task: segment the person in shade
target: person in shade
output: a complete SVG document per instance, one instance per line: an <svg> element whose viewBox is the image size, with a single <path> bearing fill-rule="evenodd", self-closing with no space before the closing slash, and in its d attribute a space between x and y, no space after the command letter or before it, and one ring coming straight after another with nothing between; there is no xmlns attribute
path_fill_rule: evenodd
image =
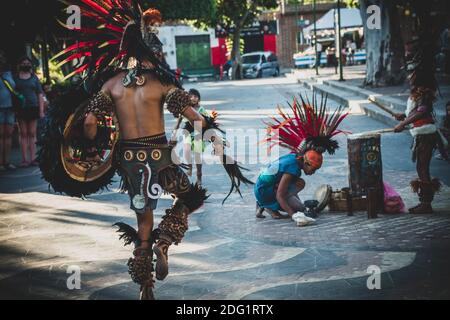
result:
<svg viewBox="0 0 450 320"><path fill-rule="evenodd" d="M17 169L14 165L10 163L10 154L12 142L12 138L15 122L15 114L13 108L12 93L15 89L15 83L12 74L7 67L7 61L4 53L0 50L0 171L11 170Z"/></svg>
<svg viewBox="0 0 450 320"><path fill-rule="evenodd" d="M444 143L438 131L434 117L433 104L436 99L438 84L434 74L435 66L435 62L432 46L427 42L430 41L423 36L421 38L413 39L406 44L406 67L409 72L409 79L411 88L405 113L396 114L395 117L399 122L395 128L396 133L402 132L407 126L412 125L410 132L413 137L412 154L412 160L416 163L416 167L418 178L410 182L413 192L418 194L419 200L419 204L409 209L410 214L428 214L434 212L431 205L435 194L441 189L441 184L438 178L432 178L430 172L431 160L435 149L439 150L444 159L448 159L447 153L444 147Z"/></svg>
<svg viewBox="0 0 450 320"><path fill-rule="evenodd" d="M22 155L22 161L19 167L38 166L38 162L36 159L37 128L38 120L44 117L44 93L40 82L33 70L32 61L29 57L25 56L18 60L18 70L14 78L16 86L16 91L22 94L25 98L25 102L24 106L16 110L16 114L19 126L20 136L20 140Z"/></svg>

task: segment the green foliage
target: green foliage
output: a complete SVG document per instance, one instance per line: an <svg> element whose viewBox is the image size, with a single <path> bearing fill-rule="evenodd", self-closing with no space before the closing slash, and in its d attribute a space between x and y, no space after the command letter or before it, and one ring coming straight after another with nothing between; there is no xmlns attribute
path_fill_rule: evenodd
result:
<svg viewBox="0 0 450 320"><path fill-rule="evenodd" d="M348 8L359 8L359 0L344 0L344 2Z"/></svg>
<svg viewBox="0 0 450 320"><path fill-rule="evenodd" d="M215 16L216 6L216 1L212 0L163 0L165 1L157 0L147 0L143 2L146 4L146 7L153 7L158 9L161 11L164 20L185 20L210 19L210 17Z"/></svg>
<svg viewBox="0 0 450 320"><path fill-rule="evenodd" d="M64 75L60 67L57 66L57 62L50 60L49 65L50 81L52 85L63 86L69 81L65 80L64 79ZM42 83L46 82L47 79L44 78L44 76L42 72L42 66L39 66L36 70L36 74ZM41 60L40 50L33 49L33 55L36 59Z"/></svg>
<svg viewBox="0 0 450 320"><path fill-rule="evenodd" d="M261 12L264 9L269 9L276 8L278 4L277 0L216 0L217 14L213 25L219 23L223 24L226 28L235 27L241 28L250 25Z"/></svg>

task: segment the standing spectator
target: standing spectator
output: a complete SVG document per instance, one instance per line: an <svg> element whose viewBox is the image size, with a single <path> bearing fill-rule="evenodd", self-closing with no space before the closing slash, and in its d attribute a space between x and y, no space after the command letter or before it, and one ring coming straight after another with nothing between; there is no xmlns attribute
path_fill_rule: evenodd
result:
<svg viewBox="0 0 450 320"><path fill-rule="evenodd" d="M185 158L188 162L188 168L187 175L192 176L193 161L196 165L197 175L197 179L196 183L200 186L202 185L202 154L205 150L205 143L202 138L195 137L197 136L188 120L185 124L184 128L190 132L190 135L185 138L184 150L184 154ZM205 116L209 116L209 113L204 107L200 105L201 98L199 90L194 89L190 89L189 93L193 108L197 110L201 114ZM192 152L194 156L192 162Z"/></svg>
<svg viewBox="0 0 450 320"><path fill-rule="evenodd" d="M9 88L15 89L15 84L11 72L7 70L7 62L3 52L0 51L0 102L0 171L9 170L14 170L15 166L9 163L10 153L12 141L12 134L14 129L15 119L11 93Z"/></svg>
<svg viewBox="0 0 450 320"><path fill-rule="evenodd" d="M321 63L320 64L322 49L323 51L322 44L319 42L317 42L317 51L315 67L320 67Z"/></svg>
<svg viewBox="0 0 450 320"><path fill-rule="evenodd" d="M350 45L351 59L351 65L354 65L355 63L355 53L356 55L357 46L355 42L353 40Z"/></svg>
<svg viewBox="0 0 450 320"><path fill-rule="evenodd" d="M341 57L341 62L343 66L347 65L347 48L342 47L341 52L340 59Z"/></svg>
<svg viewBox="0 0 450 320"><path fill-rule="evenodd" d="M38 78L33 71L31 58L23 57L18 62L18 71L15 77L16 90L25 96L25 106L17 111L17 117L19 125L22 156L22 162L19 167L37 166L39 164L35 159L36 152L37 124L37 120L44 116L44 97L42 88Z"/></svg>
<svg viewBox="0 0 450 320"><path fill-rule="evenodd" d="M353 53L352 46L352 42L349 40L347 40L345 50L346 48L347 61L347 65L349 65L349 66L354 64Z"/></svg>

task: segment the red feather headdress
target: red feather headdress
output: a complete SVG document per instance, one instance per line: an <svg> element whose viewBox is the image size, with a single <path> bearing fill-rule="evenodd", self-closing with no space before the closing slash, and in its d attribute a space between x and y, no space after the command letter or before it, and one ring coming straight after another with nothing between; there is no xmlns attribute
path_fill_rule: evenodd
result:
<svg viewBox="0 0 450 320"><path fill-rule="evenodd" d="M292 103L288 103L292 116L285 112L282 107L278 106L278 113L281 118L271 117L273 122L266 123L268 136L264 141L270 144L270 148L276 145L285 147L302 156L308 150L315 150L321 153L326 151L332 155L338 147L338 142L332 138L336 135L345 132L337 128L348 113L343 113L343 107L339 106L332 114L327 107L327 96L321 96L319 105L317 97L315 93L312 99L312 104L306 97L306 101L300 93L298 100L295 96Z"/></svg>
<svg viewBox="0 0 450 320"><path fill-rule="evenodd" d="M80 9L82 26L78 29L73 29L59 20L59 23L73 32L73 37L76 42L55 55L52 59L59 62L59 66L75 61L74 71L67 75L66 79L80 73L85 81L87 79L96 82L101 74L107 70L115 70L126 67L130 58L136 58L140 67L140 62L145 59L152 63L158 76L163 83L169 82L181 87L174 74L163 58L162 45L156 35L149 37L147 27L153 23L161 23L162 19L159 11L155 9L150 9L143 13L138 0L58 0L67 5L77 5Z"/></svg>

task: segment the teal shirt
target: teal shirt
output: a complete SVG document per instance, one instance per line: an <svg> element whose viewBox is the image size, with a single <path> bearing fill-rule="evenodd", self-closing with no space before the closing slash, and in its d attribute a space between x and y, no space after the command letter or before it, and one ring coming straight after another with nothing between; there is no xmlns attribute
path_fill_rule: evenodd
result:
<svg viewBox="0 0 450 320"><path fill-rule="evenodd" d="M274 210L280 210L281 208L276 199L275 187L280 181L284 174L290 174L298 178L301 178L301 169L296 158L296 154L292 154L292 153L281 157L276 161L270 164L266 169L262 171L258 178L254 188L255 197L260 207L267 208Z"/></svg>

